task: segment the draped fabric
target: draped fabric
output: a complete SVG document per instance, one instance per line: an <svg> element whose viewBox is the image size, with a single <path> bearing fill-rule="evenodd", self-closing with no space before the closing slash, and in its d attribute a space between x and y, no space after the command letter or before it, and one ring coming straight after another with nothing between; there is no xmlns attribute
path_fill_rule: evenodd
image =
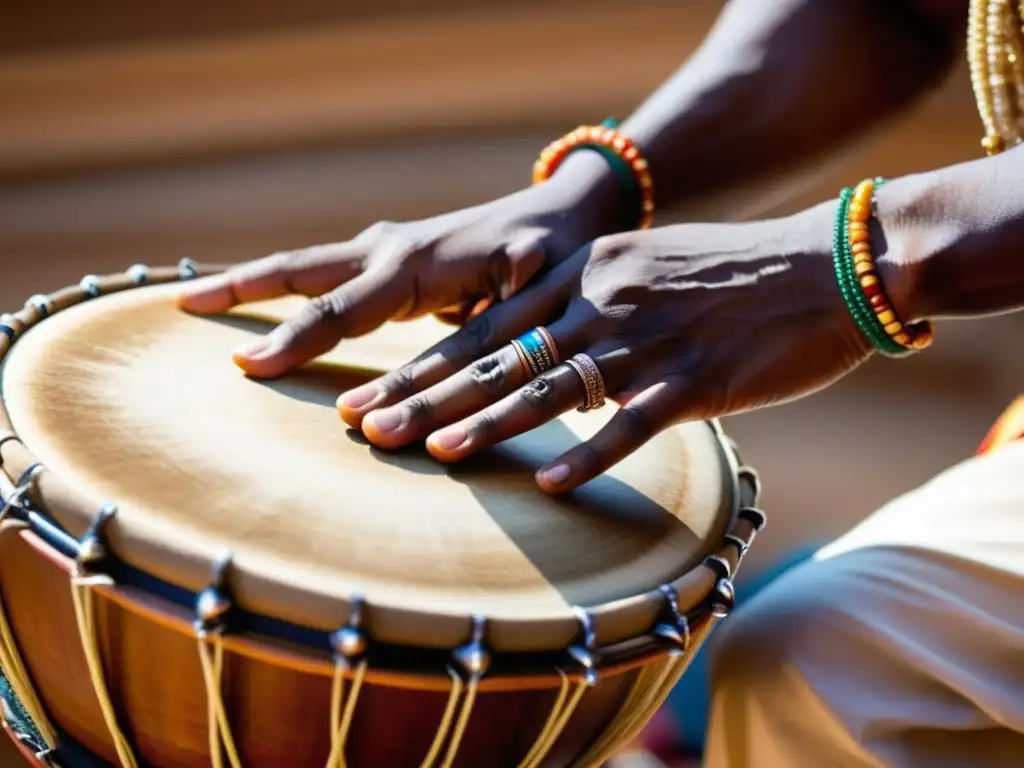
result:
<svg viewBox="0 0 1024 768"><path fill-rule="evenodd" d="M984 455L1024 436L1024 395L1017 398L992 427L988 433L977 451L978 455Z"/></svg>

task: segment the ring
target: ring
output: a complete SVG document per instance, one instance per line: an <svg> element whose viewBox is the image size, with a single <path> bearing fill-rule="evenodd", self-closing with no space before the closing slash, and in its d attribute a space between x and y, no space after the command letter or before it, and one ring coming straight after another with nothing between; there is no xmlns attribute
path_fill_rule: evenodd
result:
<svg viewBox="0 0 1024 768"><path fill-rule="evenodd" d="M585 402L577 410L582 413L600 408L605 404L605 386L603 377L595 361L586 354L576 354L566 363L579 374L583 382L585 391Z"/></svg>
<svg viewBox="0 0 1024 768"><path fill-rule="evenodd" d="M544 327L537 327L511 342L520 358L520 362L524 362L531 376L536 377L551 369L560 362L557 347L551 334Z"/></svg>
<svg viewBox="0 0 1024 768"><path fill-rule="evenodd" d="M530 374L532 369L529 360L521 343L517 340L512 340L511 345L516 353L523 370L528 374Z"/></svg>

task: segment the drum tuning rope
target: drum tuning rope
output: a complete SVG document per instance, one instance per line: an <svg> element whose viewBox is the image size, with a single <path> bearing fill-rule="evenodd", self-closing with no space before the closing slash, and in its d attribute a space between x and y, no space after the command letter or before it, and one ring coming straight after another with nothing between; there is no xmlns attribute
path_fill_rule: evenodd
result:
<svg viewBox="0 0 1024 768"><path fill-rule="evenodd" d="M347 663L342 659L335 662L334 681L332 687L331 716L331 750L325 768L346 768L345 748L356 706L367 668L367 662L363 660L356 666L350 693L345 701L345 673L349 668ZM344 711L341 710L344 701Z"/></svg>
<svg viewBox="0 0 1024 768"><path fill-rule="evenodd" d="M730 598L732 591L730 565L725 558L714 555L705 558L704 566L714 573L716 580L705 600L709 614L696 631L696 637L692 636L689 622L679 613L676 590L667 584L660 589L666 600L666 606L674 621L682 627L685 621L685 631L681 636L683 642L678 653L669 656L642 669L617 714L605 732L574 765L586 768L596 768L604 764L620 748L634 738L662 705L691 662L693 657L688 651L695 641L698 648L718 619L726 614L731 606Z"/></svg>
<svg viewBox="0 0 1024 768"><path fill-rule="evenodd" d="M105 527L116 514L116 506L104 505L79 544L79 551L71 570L71 591L79 636L96 698L122 768L137 768L137 763L130 744L118 724L117 713L109 694L98 641L93 589L97 586L112 586L114 582L107 576L94 571L105 560L107 552L104 543Z"/></svg>
<svg viewBox="0 0 1024 768"><path fill-rule="evenodd" d="M451 735L445 757L439 768L452 768L475 705L480 681L490 667L491 655L484 642L487 628L486 616L477 615L472 618L471 638L469 642L452 653L453 667L449 668L452 686L448 704L435 739L421 768L432 768L450 729ZM457 718L455 712L457 702L464 694ZM459 672L469 680L463 682Z"/></svg>
<svg viewBox="0 0 1024 768"><path fill-rule="evenodd" d="M71 579L72 595L78 630L92 685L104 720L118 756L121 768L138 768L130 745L117 723L117 714L109 695L106 684L97 638L93 597L93 588L97 586L112 586L112 581L103 575L87 576L76 565L72 571Z"/></svg>
<svg viewBox="0 0 1024 768"><path fill-rule="evenodd" d="M348 624L335 632L330 638L335 650L335 659L330 712L331 749L325 768L346 768L345 748L367 667L365 655L369 645L368 637L363 627L365 604L365 599L359 594L350 597L350 603ZM351 690L346 702L345 698L345 675L354 665L355 670Z"/></svg>
<svg viewBox="0 0 1024 768"><path fill-rule="evenodd" d="M585 677L579 680L571 697L569 697L571 682L568 675L559 668L558 672L561 678L561 687L551 712L531 750L520 764L519 768L537 768L547 755L558 740L590 685Z"/></svg>
<svg viewBox="0 0 1024 768"><path fill-rule="evenodd" d="M449 743L448 749L445 759L441 764L441 768L451 768L456 757L470 717L474 708L480 679L478 675L471 675L469 682L465 685L465 697Z"/></svg>
<svg viewBox="0 0 1024 768"><path fill-rule="evenodd" d="M579 626L579 634L578 641L568 649L567 653L572 663L582 669L582 674L570 698L569 693L571 683L568 675L560 667L557 671L561 679L561 686L551 712L535 743L518 768L536 768L544 759L558 740L577 708L588 688L596 684L598 679L596 668L598 651L593 616L589 611L576 606L574 610Z"/></svg>
<svg viewBox="0 0 1024 768"><path fill-rule="evenodd" d="M447 704L434 739L426 757L421 764L421 768L432 768L449 733L455 717L456 708L462 693L464 685L460 677L453 669L449 668L448 672L452 683Z"/></svg>
<svg viewBox="0 0 1024 768"><path fill-rule="evenodd" d="M0 668L7 680L15 697L21 704L28 716L34 723L46 748L43 752L52 752L57 746L57 735L36 692L22 658L7 617L3 601L0 594ZM25 473L4 502L0 517L0 523L27 497L31 490L36 477L41 468L37 465Z"/></svg>
<svg viewBox="0 0 1024 768"><path fill-rule="evenodd" d="M201 629L197 634L197 642L208 702L208 726L210 755L213 768L223 768L223 756L226 752L231 768L241 768L241 762L232 736L223 701L222 691L223 655L223 639L220 633L209 634ZM214 646L211 652L210 643Z"/></svg>
<svg viewBox="0 0 1024 768"><path fill-rule="evenodd" d="M561 679L561 684L555 701L549 716L530 750L520 763L518 768L533 768L547 751L545 746L553 729L559 718L567 697L570 685L569 678L563 670L557 669L558 673Z"/></svg>
<svg viewBox="0 0 1024 768"><path fill-rule="evenodd" d="M629 734L637 723L642 727L667 696L671 689L682 675L689 661L689 656L685 654L675 658L664 659L646 666L640 671L618 713L606 730L573 765L594 768L602 765L630 738Z"/></svg>
<svg viewBox="0 0 1024 768"><path fill-rule="evenodd" d="M10 686L14 695L34 724L46 747L36 756L41 759L56 750L57 740L55 731L35 691L22 660L6 615L2 600L0 600L0 667Z"/></svg>
<svg viewBox="0 0 1024 768"><path fill-rule="evenodd" d="M197 598L195 624L197 645L208 701L208 730L210 755L213 768L223 768L225 754L232 768L241 768L241 763L233 737L224 702L222 689L223 667L223 633L226 617L232 606L227 593L226 576L232 560L231 552L226 551L219 554L213 565L210 584Z"/></svg>

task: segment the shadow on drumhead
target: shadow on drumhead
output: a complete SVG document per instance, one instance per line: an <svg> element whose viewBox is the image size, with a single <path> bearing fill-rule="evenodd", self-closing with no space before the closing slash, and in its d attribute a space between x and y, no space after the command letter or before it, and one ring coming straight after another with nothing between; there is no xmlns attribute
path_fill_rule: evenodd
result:
<svg viewBox="0 0 1024 768"><path fill-rule="evenodd" d="M681 510L669 510L637 488L610 474L602 475L571 494L556 498L546 495L535 485L534 472L582 441L563 421L555 420L452 466L439 463L428 454L422 443L387 452L373 446L358 430L346 429L336 414L335 402L339 394L380 375L380 371L318 360L275 380L250 380L281 396L331 410L330 419L338 419L338 438L363 447L372 459L405 472L434 476L444 475L468 489L482 512L492 519L508 539L569 604L586 604L594 598L594 578L598 576L657 548L671 548L677 552L694 551L702 545L680 516ZM264 333L274 325L271 321L249 317L223 316L209 319L252 333ZM622 598L637 585L623 585ZM599 588L607 598L609 583Z"/></svg>

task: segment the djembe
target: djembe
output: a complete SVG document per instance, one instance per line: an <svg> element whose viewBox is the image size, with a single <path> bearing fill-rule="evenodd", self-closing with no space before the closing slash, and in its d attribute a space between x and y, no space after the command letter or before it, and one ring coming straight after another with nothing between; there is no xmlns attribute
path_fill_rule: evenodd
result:
<svg viewBox="0 0 1024 768"><path fill-rule="evenodd" d="M194 317L173 307L171 282L196 276L202 270L186 261L176 269L141 268L36 298L0 325L4 414L0 420L0 488L5 504L0 533L0 665L10 685L6 727L40 763L184 766L592 766L637 734L667 695L715 623L732 605L731 577L764 517L756 508L756 475L738 464L733 447L716 423L691 423L665 432L611 471L563 499L545 496L536 488L532 472L605 424L613 409L565 417L455 466L442 466L420 449L380 452L341 423L332 404L339 393L404 362L451 330L431 319L387 326L278 381L249 380L232 365L229 351L302 307L300 298L246 306L221 317Z"/></svg>

